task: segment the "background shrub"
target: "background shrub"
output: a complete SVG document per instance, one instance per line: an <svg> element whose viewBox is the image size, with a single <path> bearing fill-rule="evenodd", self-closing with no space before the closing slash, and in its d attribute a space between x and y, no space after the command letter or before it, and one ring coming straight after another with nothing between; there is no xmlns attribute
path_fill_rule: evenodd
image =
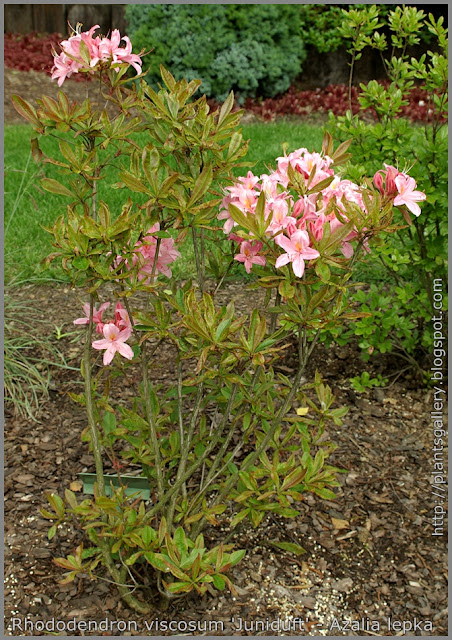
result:
<svg viewBox="0 0 452 640"><path fill-rule="evenodd" d="M287 90L299 73L305 58L300 7L296 5L127 5L126 17L134 50L144 49L153 51L144 61L149 68L148 81L156 87L160 77L159 73L160 63L168 68L177 79L184 77L189 80L199 77L202 81L201 92L222 102L233 89L240 103L248 96L270 97Z"/></svg>
<svg viewBox="0 0 452 640"><path fill-rule="evenodd" d="M370 47L381 52L390 84L386 88L374 81L360 85L359 101L362 111L354 116L349 109L344 117L330 114L328 129L336 140L352 139L353 162L347 165L347 176L357 182L381 169L384 162L408 170L427 197L419 217L411 216L411 224L400 233L394 232L386 246L374 247L367 266L380 276L370 289L361 292L357 298L361 305L358 310L372 313L372 318L362 318L333 339L340 343L346 343L354 333L366 359L373 353L394 353L421 372L430 360L434 343L433 325L435 281L447 282L448 157L447 105L448 101L448 39L443 17L436 20L431 13L428 17L416 7L399 7L382 15L376 5L362 9L353 9L345 13L341 29L353 62L365 47ZM411 126L401 115L403 107L408 104L410 94L418 85L424 89L428 110L424 126ZM407 54L408 48L418 44L425 31L433 38L432 49L417 59ZM368 122L362 117L363 109L373 108L378 122ZM396 223L406 226L407 220L400 217ZM382 28L386 28L391 36L382 36ZM442 305L447 309L446 290ZM352 83L352 64L349 88Z"/></svg>

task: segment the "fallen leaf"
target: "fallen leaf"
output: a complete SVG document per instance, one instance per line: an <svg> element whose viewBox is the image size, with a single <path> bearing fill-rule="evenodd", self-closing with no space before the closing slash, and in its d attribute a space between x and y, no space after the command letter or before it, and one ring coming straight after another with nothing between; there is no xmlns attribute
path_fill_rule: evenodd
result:
<svg viewBox="0 0 452 640"><path fill-rule="evenodd" d="M348 521L343 519L339 519L332 517L331 516L332 523L335 529L341 530L342 529L346 529L350 526Z"/></svg>
<svg viewBox="0 0 452 640"><path fill-rule="evenodd" d="M74 481L70 483L70 490L75 492L80 491L81 491L83 487L83 483L79 481Z"/></svg>

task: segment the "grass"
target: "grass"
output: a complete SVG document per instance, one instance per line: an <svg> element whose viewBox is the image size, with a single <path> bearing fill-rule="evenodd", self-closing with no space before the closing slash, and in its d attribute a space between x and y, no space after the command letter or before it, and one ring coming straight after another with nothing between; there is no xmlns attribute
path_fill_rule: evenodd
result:
<svg viewBox="0 0 452 640"><path fill-rule="evenodd" d="M6 125L4 136L5 162L5 265L7 281L54 280L65 280L64 273L56 264L41 275L39 263L52 250L51 237L41 226L52 226L57 217L66 210L67 198L43 191L39 185L39 178L44 177L43 168L35 164L30 154L30 137L33 129L26 125ZM269 166L275 166L275 158L283 154L282 144L286 143L289 150L303 146L311 150L320 148L323 136L321 126L283 120L272 123L255 123L242 126L244 138L250 140L246 161L256 163L252 171L257 174L266 172ZM110 181L106 180L100 186L100 198L106 201L112 211L119 211L125 199L124 191L111 189L110 185L118 179L112 176ZM174 266L174 276L194 276L195 270L188 241L182 251L183 256ZM40 143L43 151L52 157L58 157L59 152L57 139L45 138ZM59 178L58 169L48 164L45 168L46 176ZM242 168L236 175L244 173Z"/></svg>
<svg viewBox="0 0 452 640"><path fill-rule="evenodd" d="M4 314L5 318L4 329L4 383L5 405L14 407L19 414L38 422L39 408L42 400L48 397L48 391L50 379L50 367L73 369L67 363L62 352L54 343L51 336L47 336L42 330L45 326L45 321L37 317L36 310L32 305L24 305L22 301L15 299L12 287L8 286L6 290Z"/></svg>

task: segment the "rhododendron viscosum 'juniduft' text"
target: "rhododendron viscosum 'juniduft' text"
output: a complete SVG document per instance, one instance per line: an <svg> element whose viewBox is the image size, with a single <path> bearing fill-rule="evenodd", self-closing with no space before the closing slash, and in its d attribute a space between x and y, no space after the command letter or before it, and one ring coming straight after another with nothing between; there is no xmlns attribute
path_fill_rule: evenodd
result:
<svg viewBox="0 0 452 640"><path fill-rule="evenodd" d="M140 56L132 53L132 46L130 40L127 36L121 38L119 30L115 29L112 33L111 38L97 36L93 37L94 31L101 27L95 25L88 31L81 33L77 32L69 38L60 43L62 52L58 54L54 51L54 65L51 71L53 79L57 79L58 87L62 85L66 78L70 78L73 73L83 72L94 73L98 65L113 68L118 72L120 64L130 64L140 75L142 62ZM121 40L125 41L125 47L120 47Z"/></svg>

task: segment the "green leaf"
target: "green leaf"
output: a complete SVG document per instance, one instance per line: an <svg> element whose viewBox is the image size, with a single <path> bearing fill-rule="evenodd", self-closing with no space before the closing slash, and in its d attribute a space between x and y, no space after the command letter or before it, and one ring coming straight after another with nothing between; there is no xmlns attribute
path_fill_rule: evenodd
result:
<svg viewBox="0 0 452 640"><path fill-rule="evenodd" d="M174 542L180 554L181 555L187 553L188 547L186 539L185 533L182 527L178 527L174 534Z"/></svg>
<svg viewBox="0 0 452 640"><path fill-rule="evenodd" d="M329 282L331 277L331 273L329 268L328 265L322 262L317 262L315 266L315 270L320 279L324 282Z"/></svg>
<svg viewBox="0 0 452 640"><path fill-rule="evenodd" d="M192 590L192 583L187 581L175 581L177 582L169 583L165 583L166 587L166 589L172 593L188 592Z"/></svg>
<svg viewBox="0 0 452 640"><path fill-rule="evenodd" d="M233 91L231 91L228 96L226 100L221 107L218 121L218 125L221 125L226 117L230 112L234 104L234 96Z"/></svg>
<svg viewBox="0 0 452 640"><path fill-rule="evenodd" d="M313 492L320 497L327 500L336 500L337 498L336 494L332 491L328 489L324 488L315 488L314 487Z"/></svg>
<svg viewBox="0 0 452 640"><path fill-rule="evenodd" d="M306 552L306 550L299 545L295 543L287 542L271 542L272 546L292 553L298 556Z"/></svg>
<svg viewBox="0 0 452 640"><path fill-rule="evenodd" d="M91 60L91 58L90 53L88 47L85 42L82 39L79 43L79 52L82 59L89 67Z"/></svg>
<svg viewBox="0 0 452 640"><path fill-rule="evenodd" d="M47 191L59 195L64 195L73 198L75 197L74 193L72 192L66 187L60 183L56 180L49 178L45 178L40 181L41 186Z"/></svg>
<svg viewBox="0 0 452 640"><path fill-rule="evenodd" d="M129 566L133 565L139 558L142 554L142 553L140 550L139 552L132 554L126 561L126 565Z"/></svg>
<svg viewBox="0 0 452 640"><path fill-rule="evenodd" d="M89 259L85 257L77 256L72 261L72 263L73 267L81 271L86 271L89 267L90 266Z"/></svg>
<svg viewBox="0 0 452 640"><path fill-rule="evenodd" d="M231 567L234 566L240 562L245 555L246 554L246 550L242 549L243 550L238 550L230 554L228 562L231 566Z"/></svg>
<svg viewBox="0 0 452 640"><path fill-rule="evenodd" d="M166 85L170 91L172 91L176 88L176 83L175 79L171 73L162 65L160 65L160 72L163 80Z"/></svg>
<svg viewBox="0 0 452 640"><path fill-rule="evenodd" d="M30 103L19 96L13 95L12 97L13 105L18 113L27 120L35 124L39 124L37 113L33 106Z"/></svg>
<svg viewBox="0 0 452 640"><path fill-rule="evenodd" d="M149 563L156 569L163 572L169 572L169 568L167 563L169 559L165 556L163 554L150 552L145 552L144 556Z"/></svg>
<svg viewBox="0 0 452 640"><path fill-rule="evenodd" d="M230 526L232 529L240 523L244 518L248 516L251 510L249 507L236 514L234 517L231 521Z"/></svg>
<svg viewBox="0 0 452 640"><path fill-rule="evenodd" d="M142 193L146 193L152 195L144 184L137 178L128 172L122 172L120 175L120 179L130 189L135 192Z"/></svg>
<svg viewBox="0 0 452 640"><path fill-rule="evenodd" d="M236 131L232 135L228 150L227 157L228 160L231 160L240 148L241 144L242 144L243 138L242 134Z"/></svg>
<svg viewBox="0 0 452 640"><path fill-rule="evenodd" d="M212 182L213 177L212 168L211 164L207 164L203 169L201 173L198 177L191 193L191 196L187 204L187 208L189 208L203 196L209 188Z"/></svg>
<svg viewBox="0 0 452 640"><path fill-rule="evenodd" d="M153 540L155 540L157 537L156 531L151 527L147 525L143 529L141 533L141 538L145 546L149 546Z"/></svg>
<svg viewBox="0 0 452 640"><path fill-rule="evenodd" d="M49 529L48 534L48 539L50 540L55 536L57 529L56 525L54 525Z"/></svg>
<svg viewBox="0 0 452 640"><path fill-rule="evenodd" d="M214 574L213 577L213 583L215 587L221 591L225 589L226 584L224 579L223 578L220 574Z"/></svg>

